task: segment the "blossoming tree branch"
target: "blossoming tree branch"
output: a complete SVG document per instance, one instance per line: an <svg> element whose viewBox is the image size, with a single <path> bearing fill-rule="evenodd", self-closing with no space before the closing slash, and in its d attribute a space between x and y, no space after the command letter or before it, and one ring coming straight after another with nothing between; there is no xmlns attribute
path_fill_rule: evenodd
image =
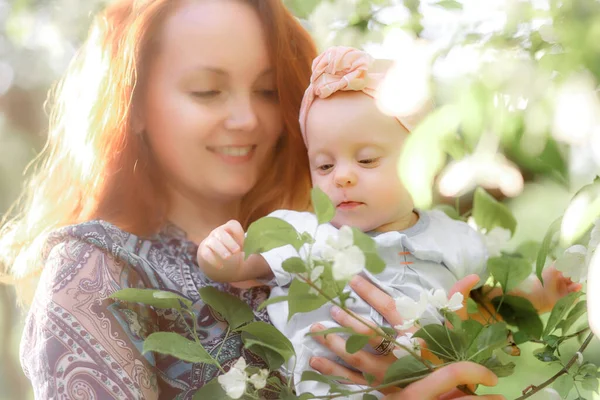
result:
<svg viewBox="0 0 600 400"><path fill-rule="evenodd" d="M393 353L398 359L388 370L382 383L350 391L335 378L323 376L313 371L294 372L296 353L288 338L271 325L254 321L253 311L240 300L212 288L201 288L200 297L229 323L228 335L241 333L246 348L265 361L268 369L249 368L242 357L226 372L219 362L219 352L211 354L201 345L196 333L190 301L168 292L143 289L126 289L115 293L112 297L125 301L141 302L155 307L175 309L190 329L187 337L170 332L151 333L144 342L144 352L152 351L177 357L185 361L212 364L223 373L197 392L196 398L262 398L266 392L275 392L276 397L289 399L342 398L360 394L370 400L373 392L391 386L405 386L452 362L468 360L482 364L506 380L515 373L515 362L501 362L500 354L519 357L521 343L536 343L535 355L540 363L560 363L563 368L544 382L536 382L523 390L522 400L552 385L563 397L572 390L587 389L597 391L600 374L596 365L582 361L582 354L592 337L587 324L585 293L581 291L571 293L557 301L544 324L532 303L524 297L508 294L531 279L543 280L545 267L551 264L557 225L552 226L536 253L529 248L514 253L492 252L498 245L496 237L506 239L517 225L508 208L480 188L475 191L471 222L487 240L493 256L488 261L488 290L498 294L484 302L485 293L475 300L456 293L449 298L443 289L422 292L418 301L405 296L396 299L397 309L404 319L401 325L372 324L372 334L366 335L345 327L334 327L311 335L343 334L347 337L346 349L350 354L363 349L372 337L380 337L393 343ZM298 256L284 261L283 268L294 276L287 296L270 298L261 308L285 301L289 320L296 314L312 312L327 304L334 304L352 314L350 304L353 296L346 283L356 274L368 271L376 275L385 268L371 237L356 229L342 226L337 237L330 237L324 250L317 257L313 251L315 232L298 232L288 223L275 217L265 217L252 224L247 234L244 250L247 256L290 244L297 250ZM589 246L577 245L558 255L553 265L575 280L585 281L587 264L600 235L600 224L596 223L588 234ZM324 225L332 219L335 208L320 189L313 189L313 201L318 221ZM315 396L310 393L295 395L294 380L298 375L302 381L317 381L330 386L327 396ZM585 336L578 350L566 364L559 357L561 345ZM424 316L431 306L443 317L441 323L426 322ZM467 219L453 210L445 210L456 218Z"/></svg>

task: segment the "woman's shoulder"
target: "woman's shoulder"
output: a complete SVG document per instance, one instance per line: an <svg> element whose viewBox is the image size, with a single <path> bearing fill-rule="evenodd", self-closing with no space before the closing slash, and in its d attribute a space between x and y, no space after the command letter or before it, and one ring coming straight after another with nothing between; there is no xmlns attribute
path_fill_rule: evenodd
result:
<svg viewBox="0 0 600 400"><path fill-rule="evenodd" d="M126 251L139 239L134 235L129 233L106 221L100 220L94 220L66 226L53 231L47 236L42 253L44 260L56 247L63 247L67 246L72 248L81 247L88 247L95 251L99 251L110 255L117 258L125 258L132 251Z"/></svg>

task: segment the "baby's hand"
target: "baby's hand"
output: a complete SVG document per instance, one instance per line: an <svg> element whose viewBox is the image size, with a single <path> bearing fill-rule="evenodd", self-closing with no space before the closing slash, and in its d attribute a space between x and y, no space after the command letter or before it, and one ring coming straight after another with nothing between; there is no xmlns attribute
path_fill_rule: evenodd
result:
<svg viewBox="0 0 600 400"><path fill-rule="evenodd" d="M547 311L551 311L557 301L569 294L569 293L581 290L582 286L581 284L573 282L570 278L566 277L553 266L551 266L543 270L542 276L544 281L543 293L543 303L542 308Z"/></svg>
<svg viewBox="0 0 600 400"><path fill-rule="evenodd" d="M244 258L243 248L244 242L244 231L240 223L234 220L230 220L229 222L215 229L200 243L197 254L199 266L205 270L209 268L221 269L225 267L230 268L236 268L242 265Z"/></svg>

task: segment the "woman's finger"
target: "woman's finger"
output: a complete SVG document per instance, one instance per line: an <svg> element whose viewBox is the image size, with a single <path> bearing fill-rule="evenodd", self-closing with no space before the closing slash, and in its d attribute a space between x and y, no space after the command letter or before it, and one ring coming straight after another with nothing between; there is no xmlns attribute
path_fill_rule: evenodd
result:
<svg viewBox="0 0 600 400"><path fill-rule="evenodd" d="M325 336L319 335L313 337L317 342L326 347L339 357L349 365L358 370L375 376L377 380L382 381L386 371L393 361L393 359L374 355L363 350L360 350L353 354L346 353L346 341L338 335L334 334L329 334ZM324 326L320 324L315 324L310 328L311 332L316 332L325 330ZM383 364L385 367L381 368Z"/></svg>
<svg viewBox="0 0 600 400"><path fill-rule="evenodd" d="M452 392L458 385L478 384L482 384L486 386L494 386L498 383L498 378L493 372L481 365L470 362L459 362L441 368L424 378L407 386L400 394L386 397L386 400L420 400L437 399L441 396ZM504 399L504 396L488 397L488 399ZM477 397L478 400L487 397ZM465 394L463 398L469 398ZM463 399L462 396L457 398Z"/></svg>
<svg viewBox="0 0 600 400"><path fill-rule="evenodd" d="M324 375L342 377L346 380L339 383L351 384L364 385L368 384L363 375L355 371L353 371L335 362L323 357L312 357L310 361L310 366L317 371Z"/></svg>
<svg viewBox="0 0 600 400"><path fill-rule="evenodd" d="M367 303L377 311L393 326L400 325L403 321L401 315L396 309L396 305L393 298L374 285L362 276L356 275L350 282L350 287Z"/></svg>
<svg viewBox="0 0 600 400"><path fill-rule="evenodd" d="M374 348L381 344L382 338L378 332L374 323L359 316L353 316L337 306L333 306L330 311L333 318L340 325L345 327L352 328L356 333L365 335L372 336L369 340L369 344ZM357 320L358 317L361 321Z"/></svg>

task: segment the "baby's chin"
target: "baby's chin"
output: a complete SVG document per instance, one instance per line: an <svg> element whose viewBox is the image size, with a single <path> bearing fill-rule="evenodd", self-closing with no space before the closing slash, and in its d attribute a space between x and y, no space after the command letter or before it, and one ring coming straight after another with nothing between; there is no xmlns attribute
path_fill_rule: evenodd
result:
<svg viewBox="0 0 600 400"><path fill-rule="evenodd" d="M335 217L331 222L333 226L339 229L343 226L347 226L361 230L363 232L367 232L375 230L379 225L374 224L367 218L339 218Z"/></svg>

